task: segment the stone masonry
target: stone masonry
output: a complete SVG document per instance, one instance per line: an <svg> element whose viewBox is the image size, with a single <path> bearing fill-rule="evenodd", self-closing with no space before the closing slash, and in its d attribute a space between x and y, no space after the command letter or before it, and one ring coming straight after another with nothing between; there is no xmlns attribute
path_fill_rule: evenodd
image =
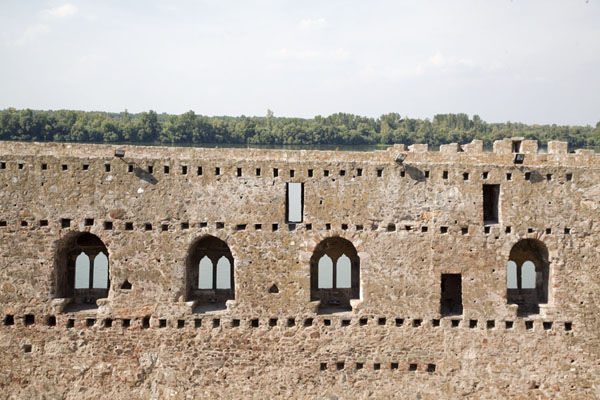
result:
<svg viewBox="0 0 600 400"><path fill-rule="evenodd" d="M498 398L579 399L600 398L600 278L595 266L600 265L600 157L587 149L568 152L566 142L548 142L548 153L539 153L537 142L515 138L495 142L493 152L484 152L480 141L428 151L427 145L396 145L384 151L365 152L222 149L0 142L0 399L66 399L319 398L494 399ZM109 289L83 293L73 286L73 259L80 251L107 252ZM342 245L332 259L344 254L352 259L352 288L315 290L318 256ZM230 291L198 289L198 261L204 253L228 256L232 271ZM303 182L302 222L288 222L286 183ZM535 251L532 287L527 286L525 260ZM518 288L508 286L514 272ZM317 299L332 293L326 305ZM339 300L350 307L337 310Z"/></svg>

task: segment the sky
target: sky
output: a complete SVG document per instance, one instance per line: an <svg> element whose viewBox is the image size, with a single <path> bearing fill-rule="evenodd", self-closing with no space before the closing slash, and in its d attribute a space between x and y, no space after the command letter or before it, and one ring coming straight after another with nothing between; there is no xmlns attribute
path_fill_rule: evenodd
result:
<svg viewBox="0 0 600 400"><path fill-rule="evenodd" d="M600 0L472 0L359 1L347 0L252 0L238 1L216 0L138 0L118 1L0 0L0 108L63 109L140 112L150 110L179 114L190 110L203 115L265 115L269 108L276 116L307 117L343 112L375 117L392 111L411 118L431 118L437 113L475 113L488 122L517 122L545 124L594 125L600 121Z"/></svg>

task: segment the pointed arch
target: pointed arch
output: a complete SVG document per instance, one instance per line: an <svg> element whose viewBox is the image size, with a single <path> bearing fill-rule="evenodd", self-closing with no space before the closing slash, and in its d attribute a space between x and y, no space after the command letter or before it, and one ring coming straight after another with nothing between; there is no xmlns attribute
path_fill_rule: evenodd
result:
<svg viewBox="0 0 600 400"><path fill-rule="evenodd" d="M311 301L320 301L319 311L324 313L338 311L351 310L350 299L358 299L360 294L360 261L355 246L348 240L337 236L324 239L316 246L310 261L311 283Z"/></svg>
<svg viewBox="0 0 600 400"><path fill-rule="evenodd" d="M231 252L226 242L214 236L207 235L194 240L190 246L186 260L186 301L196 301L198 306L208 305L218 308L224 307L226 301L235 298L234 279L234 260Z"/></svg>
<svg viewBox="0 0 600 400"><path fill-rule="evenodd" d="M545 244L539 240L535 239L522 239L511 248L507 265L507 302L510 304L518 304L518 313L523 315L539 313L539 304L544 304L548 302L549 274L549 255L548 250ZM516 276L514 276L514 270L516 270Z"/></svg>
<svg viewBox="0 0 600 400"><path fill-rule="evenodd" d="M101 238L88 232L71 232L63 238L56 242L54 258L54 284L52 296L56 298L70 298L72 304L76 309L80 305L86 305L86 307L94 307L98 299L108 297L110 282L109 253Z"/></svg>

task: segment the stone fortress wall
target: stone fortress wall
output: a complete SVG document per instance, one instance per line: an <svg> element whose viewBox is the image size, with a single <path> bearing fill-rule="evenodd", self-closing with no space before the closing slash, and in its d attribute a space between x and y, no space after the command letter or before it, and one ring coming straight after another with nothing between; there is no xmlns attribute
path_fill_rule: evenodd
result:
<svg viewBox="0 0 600 400"><path fill-rule="evenodd" d="M495 142L493 152L483 152L480 141L428 151L427 145L394 146L385 151L363 152L180 148L42 143L0 142L0 319L0 398L369 398L600 398L600 279L598 274L600 157L587 149L569 153L565 142L549 142L547 154L538 153L537 142L514 138ZM350 295L350 310L331 310L314 298L314 255L323 243L336 243L342 237L356 253L357 295ZM90 307L76 307L64 254L82 232L90 232L107 251L109 289ZM194 297L189 274L195 268L192 254L207 236L227 245L232 261L232 296L218 308ZM539 248L534 291L544 292L534 311L518 308L531 291L507 288L507 262ZM303 183L302 222L289 223L287 216L287 183ZM445 295L462 302L461 307L448 309L442 290L444 275L455 286ZM497 191L497 199L484 201L485 185ZM493 220L484 222L485 207L497 208Z"/></svg>

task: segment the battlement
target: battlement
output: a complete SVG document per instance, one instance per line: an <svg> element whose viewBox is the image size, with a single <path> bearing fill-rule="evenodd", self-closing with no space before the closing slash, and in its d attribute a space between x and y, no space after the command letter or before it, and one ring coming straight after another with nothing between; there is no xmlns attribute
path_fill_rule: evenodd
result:
<svg viewBox="0 0 600 400"><path fill-rule="evenodd" d="M203 385L203 396L246 397L320 397L330 389L344 397L367 397L370 385L380 389L379 397L394 397L401 385L427 398L466 397L479 398L533 396L591 398L598 389L600 279L594 269L598 262L600 174L598 156L591 150L568 151L566 142L550 142L541 154L536 141L513 138L496 141L492 152L484 152L482 142L442 145L438 151L429 151L427 145L397 145L375 152L233 149L0 142L0 236L3 256L0 260L0 338L6 349L0 360L12 363L11 376L23 379L31 371L46 385L49 371L60 371L65 354L73 365L110 363L111 367L63 371L55 379L86 387L84 398L117 393L132 387L140 398L168 396L170 389L193 396L198 385ZM26 398L34 389L18 386L6 373L0 376L0 385ZM298 382L291 386L277 386L282 380Z"/></svg>

